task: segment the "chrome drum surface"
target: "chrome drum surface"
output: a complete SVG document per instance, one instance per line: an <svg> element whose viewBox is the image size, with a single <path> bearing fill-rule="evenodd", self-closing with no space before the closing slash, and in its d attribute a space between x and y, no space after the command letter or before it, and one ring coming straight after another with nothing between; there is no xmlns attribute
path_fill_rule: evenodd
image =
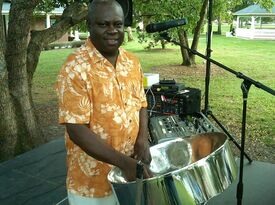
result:
<svg viewBox="0 0 275 205"><path fill-rule="evenodd" d="M237 168L236 163L230 148L229 143L225 134L217 132L199 134L187 139L179 138L169 140L151 147L150 150L152 157L152 161L150 165L150 169L154 173L154 177L142 180L142 194L141 205L179 205L186 204L191 205L204 204L211 198L224 191L237 177ZM118 199L120 205L126 205L135 204L136 198L137 186L137 182L127 182L119 169L116 167L109 172L108 179L112 186L114 192Z"/></svg>

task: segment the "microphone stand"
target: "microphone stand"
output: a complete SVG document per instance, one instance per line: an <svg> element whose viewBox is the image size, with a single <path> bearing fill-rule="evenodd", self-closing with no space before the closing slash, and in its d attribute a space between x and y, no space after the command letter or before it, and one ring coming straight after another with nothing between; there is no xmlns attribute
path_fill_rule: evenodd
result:
<svg viewBox="0 0 275 205"><path fill-rule="evenodd" d="M207 36L207 46L206 51L207 51L206 55L207 59L208 59L211 58L212 48L211 50L212 32L212 16L213 0L209 0L208 11L208 19ZM207 117L207 115L209 111L209 93L210 81L211 65L211 61L207 60L206 65L205 86L205 107L203 111L203 112Z"/></svg>
<svg viewBox="0 0 275 205"><path fill-rule="evenodd" d="M208 26L209 26L208 33L208 41L207 56L204 55L195 50L189 48L173 40L169 37L167 32L161 33L160 32L160 36L166 40L182 47L190 52L203 58L207 60L207 64L205 89L207 93L205 95L207 99L205 99L205 108L204 112L212 117L233 142L241 151L240 156L240 163L239 180L237 188L237 195L236 193L237 201L237 205L242 205L243 189L243 171L244 155L248 159L249 163L253 163L249 156L245 152L245 139L246 121L247 101L249 89L252 84L257 87L275 96L275 91L259 82L256 81L248 77L241 72L237 72L230 68L210 58L211 52L210 44L211 32L210 34L212 22L210 22ZM210 69L211 63L212 63L232 73L237 77L243 80L241 87L243 94L243 109L242 122L241 143L241 147L234 139L225 128L217 119L209 109L208 97L209 92L210 76ZM208 10L212 13L212 8ZM210 2L209 6L213 7ZM212 0L208 1L212 2Z"/></svg>

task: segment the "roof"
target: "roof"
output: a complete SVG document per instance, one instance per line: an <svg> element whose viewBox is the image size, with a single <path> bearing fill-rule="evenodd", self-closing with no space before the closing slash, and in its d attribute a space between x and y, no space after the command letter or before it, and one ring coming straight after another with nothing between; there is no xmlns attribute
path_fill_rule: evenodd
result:
<svg viewBox="0 0 275 205"><path fill-rule="evenodd" d="M10 7L10 3L8 2L3 2L2 11L2 15L9 14ZM55 8L53 11L49 12L50 14L61 15L62 15L64 8L62 7L58 7L60 8ZM41 14L45 14L45 12L41 12Z"/></svg>
<svg viewBox="0 0 275 205"><path fill-rule="evenodd" d="M275 7L274 5L270 11L269 11L264 8L263 8L259 5L252 5L250 6L249 6L245 8L234 13L233 14L233 15L242 16L275 16Z"/></svg>

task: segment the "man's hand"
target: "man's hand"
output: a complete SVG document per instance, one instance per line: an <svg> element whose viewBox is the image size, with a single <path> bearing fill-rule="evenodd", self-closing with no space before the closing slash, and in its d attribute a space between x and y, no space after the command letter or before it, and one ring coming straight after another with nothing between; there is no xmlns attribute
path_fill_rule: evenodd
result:
<svg viewBox="0 0 275 205"><path fill-rule="evenodd" d="M138 160L136 160L132 158L130 158L127 162L128 165L124 168L122 168L122 171L125 177L128 182L133 181L135 181L137 177L137 172L136 174L137 168L137 166ZM146 165L144 165L143 170L143 178L145 179L153 177L153 175L148 166Z"/></svg>
<svg viewBox="0 0 275 205"><path fill-rule="evenodd" d="M136 140L134 147L134 151L133 155L132 155L134 159L139 160L140 160L145 164L149 165L152 159L151 156L150 151L149 147L150 149L148 138L148 134L147 136L143 136L139 135Z"/></svg>

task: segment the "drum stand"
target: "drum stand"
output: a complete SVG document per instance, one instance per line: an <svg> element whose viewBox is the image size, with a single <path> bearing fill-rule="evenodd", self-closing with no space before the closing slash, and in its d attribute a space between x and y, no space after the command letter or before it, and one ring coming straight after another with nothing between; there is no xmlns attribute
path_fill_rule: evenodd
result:
<svg viewBox="0 0 275 205"><path fill-rule="evenodd" d="M243 189L243 173L244 155L248 159L249 163L253 163L251 159L245 152L245 141L246 121L247 103L248 93L250 88L252 84L261 89L275 96L275 91L268 87L258 82L257 82L241 73L242 72L237 72L226 66L212 59L211 58L211 45L212 23L212 14L213 0L209 0L208 15L208 22L207 45L207 52L206 56L202 54L195 50L189 48L173 40L169 37L167 32L161 33L160 32L160 36L166 40L182 47L190 52L203 58L207 60L206 66L205 89L205 106L203 112L206 116L210 115L213 119L220 127L224 132L237 147L240 151L240 162L239 181L237 187L237 191L236 195L237 199L237 205L242 205ZM219 121L213 114L209 108L209 93L210 77L211 63L212 63L232 73L237 77L243 79L241 86L242 91L243 95L243 107L242 120L241 143L241 147L234 138Z"/></svg>

